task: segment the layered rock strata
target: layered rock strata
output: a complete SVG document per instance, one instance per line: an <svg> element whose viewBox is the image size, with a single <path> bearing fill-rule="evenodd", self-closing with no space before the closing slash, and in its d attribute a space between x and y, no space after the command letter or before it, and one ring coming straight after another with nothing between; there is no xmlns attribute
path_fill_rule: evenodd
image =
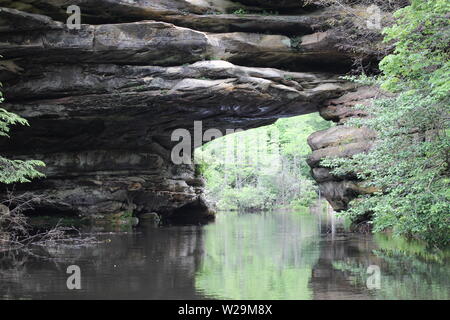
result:
<svg viewBox="0 0 450 320"><path fill-rule="evenodd" d="M243 1L165 0L161 1L89 0L70 1L58 0L29 1L0 1L0 47L0 77L6 102L3 107L28 119L31 127L14 128L11 139L1 139L0 146L2 155L23 159L42 159L47 165L44 171L47 178L15 186L15 192L35 192L37 211L70 213L92 217L102 217L123 212L141 213L156 212L164 218L175 220L202 220L210 218L211 213L203 196L204 182L193 164L174 165L170 154L176 142L170 138L175 129L184 128L194 135L194 121L202 121L202 129L247 129L269 124L280 118L321 111L325 117L342 119L341 113L347 106L347 100L333 100L353 90L353 86L338 77L350 68L352 53L340 50L333 29L327 20L340 17L338 11L313 7L303 7L300 1ZM319 166L320 158L328 154L336 137L352 136L355 140L350 152L365 151L362 141L366 134L355 129L346 130L336 127L325 133L318 133L309 140L314 151L310 161L314 174L327 198L336 203L333 193L340 188ZM76 4L81 8L81 29L69 29L65 23L67 6ZM261 15L266 10L279 10L281 14ZM231 14L237 10L246 14ZM339 107L336 114L330 110Z"/></svg>
<svg viewBox="0 0 450 320"><path fill-rule="evenodd" d="M325 130L314 133L308 139L308 143L313 151L307 160L308 164L312 169L312 175L319 185L320 192L330 203L334 210L338 211L347 209L349 202L359 195L372 193L374 190L363 186L363 182L358 180L355 174L344 176L338 176L331 173L332 169L322 166L321 161L325 158L348 158L356 154L369 151L373 144L376 137L376 133L369 129L364 127L358 128L346 126L346 123L349 119L369 116L365 112L358 108L359 105L368 105L382 94L378 89L371 87L362 87L353 92L347 93L339 98L328 101L320 110L321 116L327 120L334 121L337 125Z"/></svg>

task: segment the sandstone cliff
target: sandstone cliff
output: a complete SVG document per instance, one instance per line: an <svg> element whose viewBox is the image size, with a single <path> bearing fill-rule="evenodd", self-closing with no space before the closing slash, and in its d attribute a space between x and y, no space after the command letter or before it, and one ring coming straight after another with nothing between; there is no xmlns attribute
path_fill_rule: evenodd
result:
<svg viewBox="0 0 450 320"><path fill-rule="evenodd" d="M348 176L338 176L331 174L332 169L321 166L321 160L328 157L350 157L356 154L369 151L376 136L376 133L366 128L355 128L344 125L349 118L368 116L364 112L358 109L358 105L365 105L370 104L372 100L382 95L377 89L368 87L362 87L353 92L347 93L339 98L328 101L321 107L319 112L324 119L336 122L337 125L329 129L317 132L311 135L308 139L308 143L313 151L307 160L308 165L312 168L312 176L318 182L320 191L332 206L334 210L346 210L349 202L360 194L369 194L373 191L362 186L362 182L357 179L356 174Z"/></svg>
<svg viewBox="0 0 450 320"><path fill-rule="evenodd" d="M270 124L280 118L320 111L325 118L339 121L353 113L348 108L354 101L366 99L363 93L344 95L355 88L338 77L350 69L356 52L343 49L339 40L342 35L336 26L336 21L347 19L346 14L334 8L306 7L299 0L271 1L243 0L239 2L224 0L136 0L62 0L8 1L2 0L0 12L0 49L3 59L0 63L0 76L6 101L2 106L29 119L31 128L14 128L11 139L0 141L1 154L18 158L42 159L48 165L45 169L46 179L16 186L16 192L34 191L37 195L37 209L46 212L62 212L99 217L127 211L135 213L156 212L169 219L207 219L211 213L202 195L204 182L193 165L174 165L170 157L172 147L171 132L179 127L193 131L194 120L202 120L203 129L246 129ZM371 134L364 131L340 126L312 135L309 142L314 152L309 161L322 192L336 209L342 209L357 190L355 182L332 176L319 165L320 159L328 155L346 155L367 150ZM67 18L66 7L75 4L81 8L81 29L69 29L65 23ZM367 59L377 59L366 54Z"/></svg>

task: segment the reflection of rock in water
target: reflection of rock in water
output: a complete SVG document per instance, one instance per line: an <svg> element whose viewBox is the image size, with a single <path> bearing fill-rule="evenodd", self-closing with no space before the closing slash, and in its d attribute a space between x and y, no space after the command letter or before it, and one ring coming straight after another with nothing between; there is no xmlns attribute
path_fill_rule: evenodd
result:
<svg viewBox="0 0 450 320"><path fill-rule="evenodd" d="M424 299L439 299L448 300L450 296L450 269L448 265L450 254L444 251L433 252L428 248L400 239L379 235L343 234L333 237L329 234L324 237L320 247L320 257L313 269L310 286L314 293L314 299L393 299L397 300ZM375 265L380 268L379 289L368 290L366 283L369 276L367 267Z"/></svg>
<svg viewBox="0 0 450 320"><path fill-rule="evenodd" d="M332 235L325 235L320 247L320 257L313 268L310 286L314 293L314 299L324 300L337 299L372 299L369 291L363 286L356 286L351 281L351 275L342 271L335 269L333 264L338 261L347 261L350 259L364 265L368 266L372 264L376 264L371 253L368 249L371 245L369 238L365 241L358 237L356 241L352 241L351 235L337 235L334 240L331 240Z"/></svg>
<svg viewBox="0 0 450 320"><path fill-rule="evenodd" d="M320 250L320 256L317 262L313 267L311 279L309 285L313 292L313 298L321 300L338 299L372 299L369 291L365 289L365 285L354 285L351 281L351 275L335 268L334 265L336 262L349 260L367 266L371 264L376 264L370 248L374 248L370 237L365 237L361 235L354 235L346 233L343 219L336 217L336 213L327 202L319 202L310 210L319 217L319 227L322 238L318 250Z"/></svg>
<svg viewBox="0 0 450 320"><path fill-rule="evenodd" d="M56 260L45 260L18 252L12 253L1 253L0 266L0 299L11 298L104 299L112 298L129 299L194 299L199 297L195 294L194 283L194 277L202 252L202 232L201 228L193 226L173 228L153 228L138 230L143 233L115 236L110 236L112 242L81 249L62 249L57 252L37 252L44 255L58 257ZM66 267L73 264L80 266L82 278L82 290L68 290L66 286L67 276Z"/></svg>

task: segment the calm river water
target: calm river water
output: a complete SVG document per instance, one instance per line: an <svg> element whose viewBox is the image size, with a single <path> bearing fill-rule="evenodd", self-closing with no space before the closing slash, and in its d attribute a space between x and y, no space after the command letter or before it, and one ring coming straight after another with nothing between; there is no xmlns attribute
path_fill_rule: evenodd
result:
<svg viewBox="0 0 450 320"><path fill-rule="evenodd" d="M419 244L414 244L380 235L367 235L347 233L338 219L326 212L317 213L317 209L309 213L288 212L248 213L219 213L215 222L205 226L138 226L127 233L109 234L98 236L107 242L80 249L66 248L40 249L31 255L18 252L0 253L0 299L358 299L450 299L450 280L449 255L444 253L433 253ZM68 265L78 265L81 271L81 290L69 290L66 285Z"/></svg>

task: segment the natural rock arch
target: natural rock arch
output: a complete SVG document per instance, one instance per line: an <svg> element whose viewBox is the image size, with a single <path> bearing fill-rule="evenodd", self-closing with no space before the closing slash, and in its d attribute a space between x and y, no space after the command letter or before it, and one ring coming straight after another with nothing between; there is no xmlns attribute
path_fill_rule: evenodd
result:
<svg viewBox="0 0 450 320"><path fill-rule="evenodd" d="M279 118L321 111L327 117L340 120L351 113L348 108L360 100L360 93L332 101L356 89L338 76L348 69L352 55L337 48L332 28L315 34L312 25L325 27L331 12L322 10L310 15L268 17L241 15L206 15L208 10L228 12L236 5L229 1L216 1L217 7L192 5L192 1L136 1L135 5L124 1L96 1L97 6L86 0L77 2L86 13L82 18L95 24L83 24L80 30L70 30L62 22L64 3L39 1L28 11L48 14L42 15L5 8L1 9L0 46L4 57L0 79L4 84L5 108L28 119L32 127L14 129L10 140L1 140L2 153L19 158L43 159L46 163L46 179L16 186L16 192L33 191L42 196L38 206L44 210L55 208L62 211L95 217L130 211L141 213L155 211L167 218L189 214L197 219L208 218L210 213L202 196L203 182L193 165L174 165L169 156L174 143L170 139L171 132L179 127L193 131L193 121L202 120L204 129L252 128L273 123ZM341 128L312 136L310 143L315 151L310 160L314 175L321 184L323 193L337 209L342 209L358 189L356 185L343 179L334 177L317 164L324 155L340 153L329 149L339 144L347 144L347 154L367 150L370 133ZM266 24L274 34L260 34L261 24ZM287 36L294 28L298 29L298 42ZM350 144L343 137L355 137L357 145ZM108 11L101 11L102 5L111 5ZM369 89L364 101L374 95ZM283 71L279 68L289 68L298 72Z"/></svg>

